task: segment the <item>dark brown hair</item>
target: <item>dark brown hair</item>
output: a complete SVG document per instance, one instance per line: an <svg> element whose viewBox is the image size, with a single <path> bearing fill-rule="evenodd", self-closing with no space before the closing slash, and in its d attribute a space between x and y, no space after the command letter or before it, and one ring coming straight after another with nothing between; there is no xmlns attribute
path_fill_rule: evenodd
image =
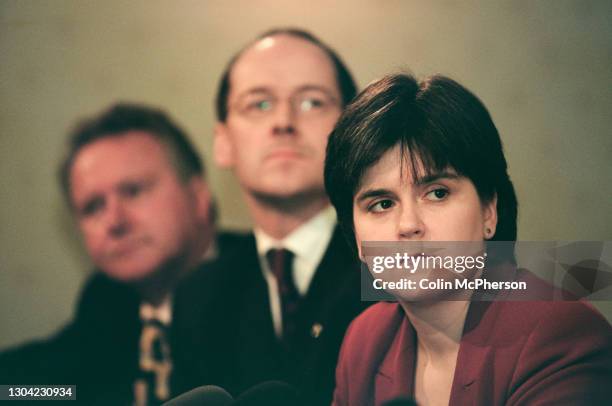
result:
<svg viewBox="0 0 612 406"><path fill-rule="evenodd" d="M412 166L414 178L420 175L417 171L420 162L427 175L441 172L449 168L470 179L475 186L481 201L488 202L497 195L498 222L495 235L490 239L496 241L515 241L517 234L517 201L513 185L507 172L507 165L499 134L485 106L474 94L453 80L439 75L431 76L420 82L408 74L391 74L369 85L344 111L329 138L325 166L325 185L331 201L338 213L339 221L354 247L353 200L364 173L380 159L385 152L399 144L406 162Z"/></svg>
<svg viewBox="0 0 612 406"><path fill-rule="evenodd" d="M81 121L70 134L68 141L68 151L65 158L60 167L59 176L61 185L67 201L71 203L70 192L70 172L74 161L80 150L87 145L95 141L103 138L120 136L129 131L144 131L157 139L165 149L180 179L187 182L192 176L204 176L204 167L201 159L185 133L166 113L158 109L138 104L120 103L112 106L95 117Z"/></svg>

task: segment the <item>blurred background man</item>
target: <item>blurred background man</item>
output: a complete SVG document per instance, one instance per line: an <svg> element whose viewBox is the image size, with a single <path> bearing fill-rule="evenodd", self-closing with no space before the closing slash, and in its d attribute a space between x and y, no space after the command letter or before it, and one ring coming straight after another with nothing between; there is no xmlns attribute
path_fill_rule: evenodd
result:
<svg viewBox="0 0 612 406"><path fill-rule="evenodd" d="M171 293L178 282L188 271L213 253L210 248L215 234L211 216L214 212L202 162L185 133L162 111L140 105L118 104L98 116L80 123L70 136L67 157L60 169L61 183L69 206L83 238L86 249L97 269L82 292L74 320L53 338L8 351L0 356L3 383L34 384L77 384L77 399L86 403L115 404L154 404L169 398L169 380L172 364L166 332L171 320ZM224 244L217 244L216 250L221 250Z"/></svg>
<svg viewBox="0 0 612 406"><path fill-rule="evenodd" d="M254 224L253 234L244 239L239 255L226 262L218 273L230 278L224 282L212 281L209 273L196 273L177 294L177 360L182 377L188 380L180 389L215 382L226 387L235 395L260 382L273 379L285 381L297 386L310 403L330 404L333 387L333 374L340 344L348 323L363 307L359 297L359 269L354 252L349 247L337 227L335 213L329 204L323 183L323 168L327 138L343 108L356 94L356 86L348 70L335 52L310 33L294 29L280 29L263 34L236 55L230 62L221 80L216 100L217 116L214 152L219 167L232 169L240 184ZM202 290L211 285L226 286L218 305L211 304L211 295L202 295ZM215 327L205 309L223 307L223 317ZM218 333L222 338L213 343L211 336Z"/></svg>

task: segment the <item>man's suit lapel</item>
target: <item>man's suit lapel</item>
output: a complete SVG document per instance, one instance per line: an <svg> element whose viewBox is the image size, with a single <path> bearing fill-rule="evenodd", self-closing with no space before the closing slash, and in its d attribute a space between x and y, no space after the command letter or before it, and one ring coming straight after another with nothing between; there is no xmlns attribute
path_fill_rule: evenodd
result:
<svg viewBox="0 0 612 406"><path fill-rule="evenodd" d="M310 310L311 317L314 312L319 312L330 304L332 298L336 297L341 292L348 281L358 277L359 269L355 254L351 251L346 242L338 227L336 227L329 245L314 275L304 300L304 307Z"/></svg>
<svg viewBox="0 0 612 406"><path fill-rule="evenodd" d="M349 248L338 228L336 228L329 245L314 275L308 290L299 306L296 339L284 348L275 335L270 309L267 284L263 276L256 249L255 238L251 236L237 267L245 278L240 284L244 289L243 313L239 320L239 334L236 342L239 380L251 385L262 380L285 379L299 386L311 396L322 395L327 403L333 387L333 375L339 347L346 327L365 305L360 301L359 280L359 266L355 255Z"/></svg>
<svg viewBox="0 0 612 406"><path fill-rule="evenodd" d="M235 375L236 392L240 392L245 390L254 383L272 379L281 379L277 375L280 368L280 351L272 320L267 284L263 276L256 248L254 236L251 235L248 240L240 257L236 258L237 266L230 267L240 275L237 281L237 294L240 299L240 304L237 315L237 332L234 343L236 362Z"/></svg>
<svg viewBox="0 0 612 406"><path fill-rule="evenodd" d="M270 310L270 303L268 295L268 286L264 278L260 264L254 236L250 236L249 241L245 249L244 255L240 265L243 269L244 277L241 284L245 294L245 304L244 308L245 314L244 320L250 324L252 328L261 329L260 337L264 338L268 341L274 337L274 330L272 318ZM243 292L235 292L239 295Z"/></svg>
<svg viewBox="0 0 612 406"><path fill-rule="evenodd" d="M319 346L316 353L322 358L330 358L335 359L346 328L350 322L367 304L360 301L359 278L359 268L356 256L349 248L340 230L336 227L329 245L314 275L309 288L300 306L298 330L301 331L297 345L305 349L315 345ZM311 363L318 362L312 359Z"/></svg>

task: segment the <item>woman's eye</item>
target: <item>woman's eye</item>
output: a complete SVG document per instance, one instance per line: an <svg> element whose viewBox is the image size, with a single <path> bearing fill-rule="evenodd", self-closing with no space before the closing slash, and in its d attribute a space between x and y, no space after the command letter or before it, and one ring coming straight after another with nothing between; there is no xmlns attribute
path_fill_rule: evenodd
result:
<svg viewBox="0 0 612 406"><path fill-rule="evenodd" d="M426 194L426 198L429 200L434 201L439 201L443 200L449 195L449 191L447 189L443 188L437 188L435 189L430 191Z"/></svg>
<svg viewBox="0 0 612 406"><path fill-rule="evenodd" d="M388 199L384 200L382 200L375 203L369 207L369 211L372 212L382 212L387 210L393 207L393 201Z"/></svg>

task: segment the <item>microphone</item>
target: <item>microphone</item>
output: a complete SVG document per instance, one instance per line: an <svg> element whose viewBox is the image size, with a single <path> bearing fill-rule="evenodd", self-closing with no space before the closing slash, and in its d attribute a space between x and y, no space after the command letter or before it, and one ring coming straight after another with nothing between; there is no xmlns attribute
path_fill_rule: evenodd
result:
<svg viewBox="0 0 612 406"><path fill-rule="evenodd" d="M198 405L217 406L229 406L233 401L233 397L226 391L220 387L212 385L207 385L198 387L180 395L164 403L162 406L194 406Z"/></svg>
<svg viewBox="0 0 612 406"><path fill-rule="evenodd" d="M406 397L399 397L401 398L396 398L385 402L382 406L417 406L417 405L416 401L412 398Z"/></svg>
<svg viewBox="0 0 612 406"><path fill-rule="evenodd" d="M236 399L232 406L276 406L299 405L301 404L298 397L298 392L296 388L284 382L278 381L268 381L254 386L243 393Z"/></svg>

